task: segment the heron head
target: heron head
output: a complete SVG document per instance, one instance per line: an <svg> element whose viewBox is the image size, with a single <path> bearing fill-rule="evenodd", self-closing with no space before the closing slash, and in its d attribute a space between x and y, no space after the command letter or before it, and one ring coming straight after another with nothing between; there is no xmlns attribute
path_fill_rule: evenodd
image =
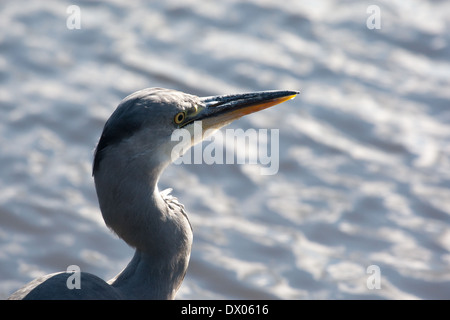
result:
<svg viewBox="0 0 450 320"><path fill-rule="evenodd" d="M162 170L175 159L172 155L173 147L180 143L172 138L175 131L182 130L191 134L195 129L197 121L202 121L202 135L217 129L246 114L252 113L293 98L299 92L293 91L272 91L201 98L177 91L158 88L150 88L133 93L122 101L107 121L95 152L93 174L99 203L105 223L131 246L156 252L161 248L161 242L176 239L180 241L179 246L167 246L173 248L182 246L190 241L188 222L184 215L171 215L165 201L158 192L157 183ZM195 139L183 139L186 148L199 141ZM161 222L168 221L163 229ZM177 223L171 223L174 218ZM178 239L173 234L179 234Z"/></svg>
<svg viewBox="0 0 450 320"><path fill-rule="evenodd" d="M193 127L194 121L202 121L202 134L214 132L210 129L218 129L247 114L253 113L294 98L299 92L295 91L268 91L229 95L203 97L203 98L173 90L158 88L149 88L132 93L122 101L105 124L103 132L96 149L93 170L94 175L100 167L103 160L109 152L118 152L117 146L121 146L120 151L128 154L123 155L132 159L146 155L157 163L164 164L169 163L173 160L171 150L177 142L170 138L175 130L187 130L193 138ZM189 143L189 148L194 142L194 138Z"/></svg>

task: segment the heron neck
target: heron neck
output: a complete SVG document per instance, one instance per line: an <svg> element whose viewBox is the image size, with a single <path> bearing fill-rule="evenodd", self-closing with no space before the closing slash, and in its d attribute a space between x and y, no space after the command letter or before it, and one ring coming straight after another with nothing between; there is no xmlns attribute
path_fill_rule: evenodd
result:
<svg viewBox="0 0 450 320"><path fill-rule="evenodd" d="M126 268L114 278L108 282L121 292L126 299L142 299L165 300L173 300L182 282L184 276L185 270L183 270L183 277L179 278L174 277L174 273L166 266L155 263L154 259L145 253L136 250L132 259Z"/></svg>
<svg viewBox="0 0 450 320"><path fill-rule="evenodd" d="M192 233L189 222L184 214L172 206L168 205L159 192L157 186L158 177L163 168L149 167L147 163L135 163L131 165L120 167L116 166L119 161L107 161L111 158L102 161L99 171L94 176L98 198L103 216L106 223L120 237L136 250L134 256L126 268L113 279L109 283L121 291L126 298L135 299L173 299L183 279L188 265L192 241Z"/></svg>

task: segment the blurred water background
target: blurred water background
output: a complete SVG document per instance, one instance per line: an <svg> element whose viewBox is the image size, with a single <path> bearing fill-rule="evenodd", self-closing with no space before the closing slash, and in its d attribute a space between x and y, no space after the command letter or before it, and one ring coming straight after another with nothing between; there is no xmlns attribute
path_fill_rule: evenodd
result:
<svg viewBox="0 0 450 320"><path fill-rule="evenodd" d="M36 276L63 270L74 264L107 280L124 268L134 252L104 225L97 203L91 171L93 151L105 121L123 97L145 87L167 87L203 96L273 89L290 89L302 91L296 99L234 122L229 128L279 129L279 172L274 175L261 175L258 165L171 165L160 180L160 190L173 186L173 193L187 208L194 231L194 243L189 270L177 298L184 299L450 299L450 47L450 1L331 1L268 0L232 1L169 0L165 1L1 1L0 11L0 298L4 298ZM81 29L67 28L70 4L80 7ZM372 13L368 8L374 4L380 10L381 28L369 29ZM380 268L379 288L370 287L372 264Z"/></svg>

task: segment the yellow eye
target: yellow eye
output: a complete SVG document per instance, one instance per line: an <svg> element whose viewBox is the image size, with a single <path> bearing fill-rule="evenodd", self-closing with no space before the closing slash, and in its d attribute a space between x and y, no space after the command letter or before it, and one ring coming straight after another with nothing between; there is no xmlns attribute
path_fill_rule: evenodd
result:
<svg viewBox="0 0 450 320"><path fill-rule="evenodd" d="M174 119L175 124L181 124L185 119L186 113L184 112L180 112L177 114L176 115Z"/></svg>

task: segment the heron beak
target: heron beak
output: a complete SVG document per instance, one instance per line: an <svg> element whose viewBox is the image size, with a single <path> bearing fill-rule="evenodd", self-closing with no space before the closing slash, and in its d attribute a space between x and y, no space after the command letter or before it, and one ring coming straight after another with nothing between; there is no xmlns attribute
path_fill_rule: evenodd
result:
<svg viewBox="0 0 450 320"><path fill-rule="evenodd" d="M241 117L248 114L254 113L294 98L300 92L296 91L275 91L266 91L229 95L214 96L200 98L204 106L196 115L193 121L202 121L203 129L217 129L224 126Z"/></svg>

